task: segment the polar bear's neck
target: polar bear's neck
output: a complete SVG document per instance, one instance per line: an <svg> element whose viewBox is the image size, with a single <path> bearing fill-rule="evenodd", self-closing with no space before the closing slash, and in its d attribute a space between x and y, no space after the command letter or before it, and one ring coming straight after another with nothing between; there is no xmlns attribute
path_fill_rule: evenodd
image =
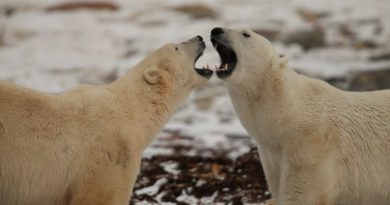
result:
<svg viewBox="0 0 390 205"><path fill-rule="evenodd" d="M177 106L179 99L175 99L174 92L167 90L163 92L156 92L156 88L152 88L152 86L146 83L143 77L143 69L136 68L132 69L125 75L113 83L112 82L111 88L116 96L117 100L120 104L123 113L127 113L127 124L130 126L135 123L139 130L143 132L142 136L148 136L143 143L145 147L151 142L154 137L162 128L169 118L174 112Z"/></svg>
<svg viewBox="0 0 390 205"><path fill-rule="evenodd" d="M292 109L298 95L295 93L299 92L300 82L300 76L288 67L284 67L277 70L268 70L266 75L272 75L272 77L267 77L263 79L262 86L256 86L249 88L246 86L241 86L234 84L227 83L227 88L233 104L242 124L251 136L255 137L258 142L262 140L262 144L268 144L268 139L278 134L279 128L275 126L280 124L280 119L284 119L289 113L289 109ZM277 142L277 140L271 139L272 143Z"/></svg>

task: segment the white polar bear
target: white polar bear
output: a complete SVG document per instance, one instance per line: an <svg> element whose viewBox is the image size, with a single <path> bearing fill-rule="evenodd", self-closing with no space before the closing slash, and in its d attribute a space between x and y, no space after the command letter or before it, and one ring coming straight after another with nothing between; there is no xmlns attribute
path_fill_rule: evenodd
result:
<svg viewBox="0 0 390 205"><path fill-rule="evenodd" d="M211 33L211 41L221 57L221 65L217 72L218 77L225 79L225 83L234 106L242 124L251 136L257 141L260 157L271 192L277 205L390 205L390 91L360 92L348 92L337 89L323 81L299 75L289 68L285 57L280 57L275 51L269 41L253 32L246 30L235 30L224 28L214 28Z"/></svg>
<svg viewBox="0 0 390 205"><path fill-rule="evenodd" d="M5 82L0 82L0 205L111 205L128 204L140 165L141 154L178 106L188 95L195 86L206 82L213 72L208 70L194 70L195 61L203 54L205 44L202 38L198 36L184 43L166 45L154 52L133 68L127 74L111 84L100 86L82 86L61 95L50 95L31 90Z"/></svg>

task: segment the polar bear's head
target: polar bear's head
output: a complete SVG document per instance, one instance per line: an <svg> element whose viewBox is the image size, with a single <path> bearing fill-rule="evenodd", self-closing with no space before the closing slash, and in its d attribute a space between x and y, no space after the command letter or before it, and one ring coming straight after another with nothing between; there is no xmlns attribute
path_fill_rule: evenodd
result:
<svg viewBox="0 0 390 205"><path fill-rule="evenodd" d="M143 87L148 90L144 92L155 102L171 101L170 105L176 105L176 102L182 103L190 93L193 88L201 84L206 83L213 73L214 72L206 68L195 68L195 64L196 62L204 52L206 46L201 36L197 36L181 43L170 43L163 46L146 57L141 63L136 66L136 70L143 76L143 81L148 85Z"/></svg>
<svg viewBox="0 0 390 205"><path fill-rule="evenodd" d="M171 43L165 45L154 52L144 59L140 65L144 70L144 80L151 85L171 85L178 89L182 90L186 88L191 88L207 81L212 75L214 71L204 68L195 68L195 63L203 53L205 48L205 44L201 36L197 36L184 42L176 44Z"/></svg>
<svg viewBox="0 0 390 205"><path fill-rule="evenodd" d="M217 76L222 79L235 84L247 84L251 82L262 82L266 77L265 72L269 71L272 67L277 66L283 61L275 51L269 41L263 37L249 30L236 30L225 28L214 28L211 32L211 42L219 54L221 59L221 64L217 71Z"/></svg>

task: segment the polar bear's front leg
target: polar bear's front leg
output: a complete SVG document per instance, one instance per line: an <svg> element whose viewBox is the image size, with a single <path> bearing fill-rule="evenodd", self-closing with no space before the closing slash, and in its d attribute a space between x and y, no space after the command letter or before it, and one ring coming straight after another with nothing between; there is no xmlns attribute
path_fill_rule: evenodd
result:
<svg viewBox="0 0 390 205"><path fill-rule="evenodd" d="M70 189L70 205L127 205L131 197L132 190L138 174L141 162L139 154L131 155L129 152L119 149L118 153L110 152L100 155L96 153L96 157L94 161L92 161L86 173L79 178L77 183Z"/></svg>
<svg viewBox="0 0 390 205"><path fill-rule="evenodd" d="M135 170L121 169L115 169L108 167L101 167L100 170L93 170L87 176L83 178L78 186L76 186L70 191L72 194L69 205L127 205L131 197L131 189L135 181L137 173L131 173Z"/></svg>
<svg viewBox="0 0 390 205"><path fill-rule="evenodd" d="M283 171L281 179L281 184L278 197L276 195L276 205L333 205L331 190L332 180L326 171L319 169L319 167L314 168L310 167L299 167L299 168L294 165L288 167Z"/></svg>

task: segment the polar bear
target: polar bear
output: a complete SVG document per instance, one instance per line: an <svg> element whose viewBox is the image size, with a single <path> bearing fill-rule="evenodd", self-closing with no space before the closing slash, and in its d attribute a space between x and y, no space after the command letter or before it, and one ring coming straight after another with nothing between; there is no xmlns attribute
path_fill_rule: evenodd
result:
<svg viewBox="0 0 390 205"><path fill-rule="evenodd" d="M390 205L390 91L358 92L348 92L337 89L323 81L298 74L288 67L287 58L277 54L268 40L250 30L235 30L227 28L214 28L211 32L211 40L221 58L221 65L216 74L223 79L235 109L242 124L248 132L257 141L261 162L276 205Z"/></svg>
<svg viewBox="0 0 390 205"><path fill-rule="evenodd" d="M49 95L5 82L0 82L0 205L68 205L111 205L128 204L140 165L141 154L178 106L188 95L195 86L205 83L213 72L206 69L194 69L195 62L203 53L205 46L203 39L199 36L181 44L168 44L151 54L122 77L110 84L99 86L81 86L61 95Z"/></svg>

